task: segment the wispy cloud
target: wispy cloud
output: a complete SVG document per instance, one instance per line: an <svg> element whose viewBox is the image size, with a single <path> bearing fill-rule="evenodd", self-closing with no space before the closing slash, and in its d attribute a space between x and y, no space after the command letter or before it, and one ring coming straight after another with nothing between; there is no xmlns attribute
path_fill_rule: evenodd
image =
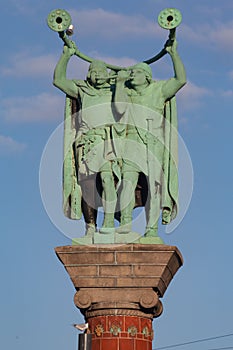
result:
<svg viewBox="0 0 233 350"><path fill-rule="evenodd" d="M154 36L159 37L164 36L163 30L158 27L155 22L148 19L141 15L130 15L130 16L119 13L112 12L108 11L98 8L99 9L77 11L75 10L70 10L71 15L74 23L79 23L79 31L82 36L89 35L93 35L93 33L98 33L99 36L107 38L115 38L120 37L121 39L125 36L134 36L132 37L141 36ZM111 30L107 30L107 28L111 28Z"/></svg>
<svg viewBox="0 0 233 350"><path fill-rule="evenodd" d="M178 97L183 110L186 111L195 109L201 106L205 97L210 95L213 93L205 87L201 87L194 84L190 82L188 82L186 86L179 92Z"/></svg>
<svg viewBox="0 0 233 350"><path fill-rule="evenodd" d="M9 58L8 66L1 66L0 71L3 76L26 77L36 76L39 77L43 77L51 75L55 66L57 58L53 55L47 55L31 56L30 52L26 51L27 52L22 52L14 54L13 56Z"/></svg>
<svg viewBox="0 0 233 350"><path fill-rule="evenodd" d="M0 135L0 156L4 155L17 154L23 152L27 146L24 144L14 140L14 139L8 136Z"/></svg>
<svg viewBox="0 0 233 350"><path fill-rule="evenodd" d="M211 30L208 36L209 36L211 44L216 45L220 48L221 48L229 52L229 51L233 51L233 45L229 43L232 43L233 33L233 21L229 21L231 22L223 23L217 23L215 28Z"/></svg>
<svg viewBox="0 0 233 350"><path fill-rule="evenodd" d="M26 122L36 122L57 121L61 120L62 121L64 105L64 99L58 95L55 95L47 93L43 93L37 96L23 97L14 97L2 100L1 103L2 114L4 119L9 122L19 122L17 123Z"/></svg>
<svg viewBox="0 0 233 350"><path fill-rule="evenodd" d="M57 63L58 59L55 55L47 55L31 56L29 52L21 52L16 54L10 58L7 66L0 67L0 72L3 77L7 76L16 78L35 77L48 78L48 76L52 77L54 69ZM89 63L78 58L74 56L71 59L68 65L67 73L67 77L71 79L72 78L85 79L87 74ZM116 57L104 56L99 53L95 51L89 54L91 58L102 60L107 63L115 65L124 66L129 66L137 63L133 58L127 57Z"/></svg>
<svg viewBox="0 0 233 350"><path fill-rule="evenodd" d="M16 54L11 58L9 59L8 66L4 66L0 67L0 72L2 76L8 76L16 78L35 77L39 77L43 78L45 77L52 76L53 72L58 60L57 56L51 55L42 55L35 57L31 56L29 52L22 52ZM73 57L70 61L68 65L67 74L68 78L74 78L85 79L87 72L89 63L79 59ZM103 56L97 52L91 52L90 56L96 59L102 60L110 64L122 66L129 66L135 64L136 62L135 60L129 57L117 57Z"/></svg>
<svg viewBox="0 0 233 350"><path fill-rule="evenodd" d="M195 26L191 27L185 24L182 25L182 30L179 35L183 38L187 40L192 44L193 43L199 46L204 46L213 50L221 50L223 49L229 52L233 51L233 45L229 45L232 41L233 33L233 21L223 22L219 21L215 21L215 23L199 24Z"/></svg>

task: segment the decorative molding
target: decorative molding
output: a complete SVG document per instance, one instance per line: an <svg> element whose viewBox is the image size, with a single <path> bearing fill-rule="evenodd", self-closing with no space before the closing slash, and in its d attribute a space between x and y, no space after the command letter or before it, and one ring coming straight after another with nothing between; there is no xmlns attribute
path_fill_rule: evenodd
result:
<svg viewBox="0 0 233 350"><path fill-rule="evenodd" d="M115 324L113 324L110 329L110 333L111 333L115 336L117 336L121 331L121 329L119 325Z"/></svg>
<svg viewBox="0 0 233 350"><path fill-rule="evenodd" d="M154 316L154 313L150 312L151 313L146 313L142 311L138 310L119 309L106 309L102 310L98 310L92 311L86 310L84 313L84 314L87 320L88 319L93 317L102 316L114 316L118 315L123 316L134 316L147 318L153 320Z"/></svg>
<svg viewBox="0 0 233 350"><path fill-rule="evenodd" d="M97 326L96 324L94 331L97 337L99 337L104 333L104 329L102 325L103 324L98 324Z"/></svg>
<svg viewBox="0 0 233 350"><path fill-rule="evenodd" d="M134 326L132 326L128 328L128 333L133 337L135 337L136 336L138 331L136 327Z"/></svg>

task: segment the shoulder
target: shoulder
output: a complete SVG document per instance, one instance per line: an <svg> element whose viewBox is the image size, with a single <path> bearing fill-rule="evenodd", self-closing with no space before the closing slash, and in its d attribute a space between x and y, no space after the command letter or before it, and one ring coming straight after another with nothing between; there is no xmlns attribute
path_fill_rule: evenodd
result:
<svg viewBox="0 0 233 350"><path fill-rule="evenodd" d="M154 89L162 89L165 84L166 84L167 80L153 80L150 85L151 88Z"/></svg>

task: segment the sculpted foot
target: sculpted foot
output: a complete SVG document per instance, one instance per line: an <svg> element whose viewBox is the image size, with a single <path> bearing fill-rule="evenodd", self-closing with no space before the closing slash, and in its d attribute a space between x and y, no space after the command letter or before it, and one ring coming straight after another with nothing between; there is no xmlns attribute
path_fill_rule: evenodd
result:
<svg viewBox="0 0 233 350"><path fill-rule="evenodd" d="M140 243L145 244L164 244L163 240L158 236L158 230L157 228L149 227L146 230L145 235L140 239Z"/></svg>
<svg viewBox="0 0 233 350"><path fill-rule="evenodd" d="M132 227L131 223L127 223L129 224L123 224L123 225L121 224L116 230L117 233L122 234L126 234L132 231Z"/></svg>
<svg viewBox="0 0 233 350"><path fill-rule="evenodd" d="M144 237L159 237L158 234L158 229L156 228L147 228L145 233Z"/></svg>
<svg viewBox="0 0 233 350"><path fill-rule="evenodd" d="M113 215L112 215L109 217L106 216L109 214L105 214L105 216L103 224L99 231L99 233L106 234L114 233L115 232L114 219Z"/></svg>
<svg viewBox="0 0 233 350"><path fill-rule="evenodd" d="M99 231L99 233L104 234L111 234L115 232L115 227L101 227Z"/></svg>
<svg viewBox="0 0 233 350"><path fill-rule="evenodd" d="M86 224L86 230L85 235L88 236L93 236L96 231L96 226L93 224Z"/></svg>

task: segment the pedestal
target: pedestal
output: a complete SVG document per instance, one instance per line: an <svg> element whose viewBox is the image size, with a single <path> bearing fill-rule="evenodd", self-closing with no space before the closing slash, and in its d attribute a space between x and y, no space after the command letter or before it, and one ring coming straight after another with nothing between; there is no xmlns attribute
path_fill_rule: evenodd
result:
<svg viewBox="0 0 233 350"><path fill-rule="evenodd" d="M183 262L181 254L175 246L159 245L130 244L122 245L112 245L71 246L55 247L56 253L70 276L76 290L74 298L75 305L79 308L89 325L88 332L92 333L92 350L151 350L153 337L152 320L161 315L163 308L160 298L162 298L170 282Z"/></svg>

